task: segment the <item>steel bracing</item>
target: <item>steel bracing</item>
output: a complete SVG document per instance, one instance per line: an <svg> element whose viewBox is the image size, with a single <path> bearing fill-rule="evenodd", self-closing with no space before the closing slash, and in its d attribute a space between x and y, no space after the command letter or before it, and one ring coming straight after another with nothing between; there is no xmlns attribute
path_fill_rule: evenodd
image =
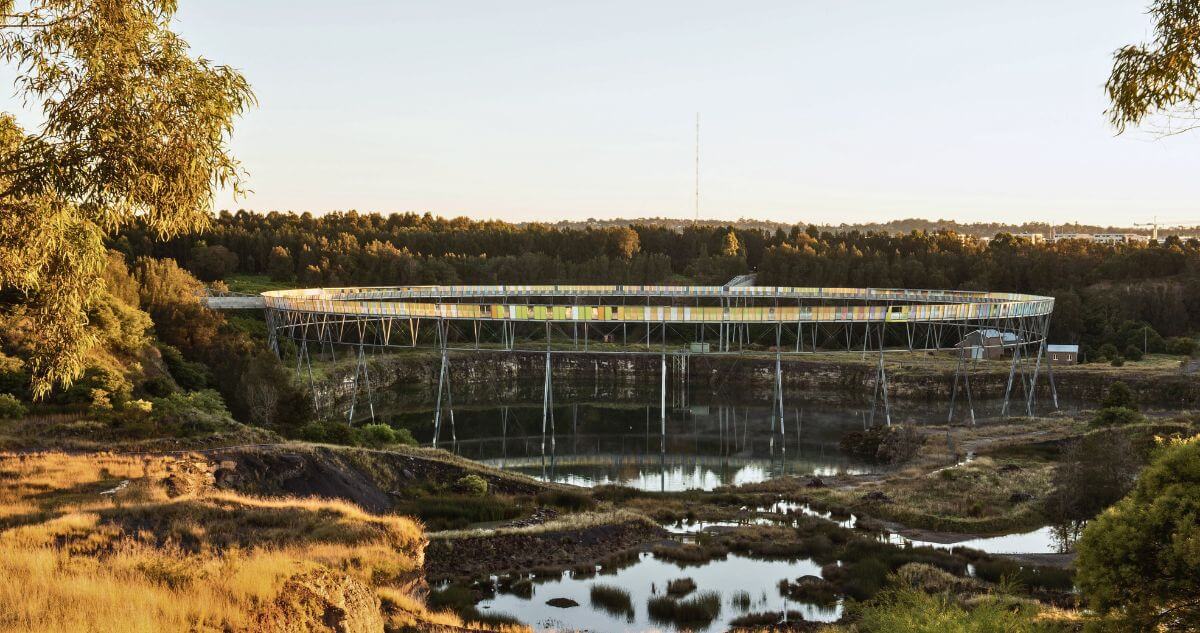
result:
<svg viewBox="0 0 1200 633"><path fill-rule="evenodd" d="M878 407L885 423L891 425L887 353L955 351L956 360L947 421L953 422L960 398L964 401L970 424L976 422L971 371L981 360L1004 358L1009 366L1001 415L1008 415L1018 393L1024 415L1032 415L1053 305L1052 297L973 291L743 286L514 285L495 286L430 286L283 290L263 293L270 344L277 354L294 353L296 372L308 379L319 414L324 407L312 375L312 348L336 361L339 347L356 358L347 418L354 423L360 394L366 396L370 420L375 418L367 355L395 348L437 349L440 358L433 442L439 442L443 418L448 418L454 435L451 355L466 352L544 354L543 425L553 429L553 356L564 354L651 354L660 357L660 420L665 433L669 371L677 373L681 401L685 402L692 355L771 355L775 361L772 406L780 434L784 432L783 356L836 354L877 355L871 382L872 424ZM1051 365L1045 364L1056 408L1057 398Z"/></svg>

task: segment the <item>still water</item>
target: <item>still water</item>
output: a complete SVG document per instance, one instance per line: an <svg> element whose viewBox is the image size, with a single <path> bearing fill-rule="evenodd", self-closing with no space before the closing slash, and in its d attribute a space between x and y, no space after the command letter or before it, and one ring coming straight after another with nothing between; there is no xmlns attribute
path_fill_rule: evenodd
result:
<svg viewBox="0 0 1200 633"><path fill-rule="evenodd" d="M787 406L782 426L768 404L723 404L731 399L713 396L707 402L670 406L664 423L658 403L590 401L556 405L547 419L544 433L541 403L505 406L483 404L459 407L452 416L444 412L439 447L485 464L526 474L540 479L589 487L616 483L649 491L710 490L719 486L755 483L786 475L872 474L883 468L846 455L838 446L844 433L886 423L881 407L873 415L869 404L838 405L818 400ZM946 408L923 403L892 407L892 422L919 425L946 423ZM434 435L430 411L402 414L424 444L431 443ZM975 402L981 417L1000 406L999 402Z"/></svg>
<svg viewBox="0 0 1200 633"><path fill-rule="evenodd" d="M688 594L684 599L709 591L717 593L721 601L717 617L707 625L687 625L688 631L725 631L732 620L747 613L795 611L801 613L806 620L829 622L840 619L842 608L840 603L824 606L787 601L779 592L778 583L784 579L794 580L805 575L821 576L820 566L810 559L788 560L761 560L732 554L699 566L684 566L656 559L650 553L642 553L636 562L613 573L584 578L574 578L565 573L561 579L535 584L531 599L509 594L500 594L479 603L477 607L485 613L502 613L515 616L540 631L563 630L618 631L681 631L676 624L656 620L650 615L647 604L650 599L664 594L667 581L688 577L696 582L696 590ZM594 585L617 587L628 593L631 607L628 611L613 610L592 601L591 590ZM577 602L578 606L563 608L548 605L547 600L566 598Z"/></svg>
<svg viewBox="0 0 1200 633"><path fill-rule="evenodd" d="M547 433L541 434L542 414L540 407L485 408L456 412L454 427L439 445L457 454L488 465L527 474L540 479L588 487L605 484L618 484L654 491L695 489L710 490L719 486L753 483L784 475L809 475L860 474L874 472L877 467L844 454L837 444L844 433L870 425L869 410L827 407L795 407L788 411L782 430L768 406L721 406L695 405L671 410L664 424L658 407L585 403L555 407L554 421L547 421Z"/></svg>

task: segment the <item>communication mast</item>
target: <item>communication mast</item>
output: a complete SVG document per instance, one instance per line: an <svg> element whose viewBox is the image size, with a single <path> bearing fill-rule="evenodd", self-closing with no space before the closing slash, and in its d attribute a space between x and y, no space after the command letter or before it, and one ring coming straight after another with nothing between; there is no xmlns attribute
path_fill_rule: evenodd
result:
<svg viewBox="0 0 1200 633"><path fill-rule="evenodd" d="M700 115L697 111L695 122L695 192L694 209L695 215L694 222L698 223L699 219L700 195L700 174L699 170L700 160Z"/></svg>

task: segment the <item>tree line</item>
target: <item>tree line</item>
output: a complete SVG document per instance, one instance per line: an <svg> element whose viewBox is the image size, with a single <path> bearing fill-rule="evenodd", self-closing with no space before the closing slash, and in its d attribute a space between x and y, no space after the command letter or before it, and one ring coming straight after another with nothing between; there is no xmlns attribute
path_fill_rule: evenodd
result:
<svg viewBox="0 0 1200 633"><path fill-rule="evenodd" d="M207 232L160 241L150 228L134 224L109 244L132 261L142 257L172 258L207 282L238 274L267 275L277 282L308 286L438 284L595 283L657 284L664 283L720 284L741 273L757 272L760 285L938 288L1022 292L1052 295L1057 299L1051 334L1055 342L1083 344L1085 358L1110 360L1139 351L1188 353L1192 344L1180 339L1200 331L1200 240L1171 237L1147 244L1111 245L1075 240L1039 244L1001 232L989 241L950 231L913 230L907 233L823 229L809 224L771 229L708 222L694 225L621 223L599 226L526 224L439 217L428 214L329 213L325 215L239 212L218 214Z"/></svg>

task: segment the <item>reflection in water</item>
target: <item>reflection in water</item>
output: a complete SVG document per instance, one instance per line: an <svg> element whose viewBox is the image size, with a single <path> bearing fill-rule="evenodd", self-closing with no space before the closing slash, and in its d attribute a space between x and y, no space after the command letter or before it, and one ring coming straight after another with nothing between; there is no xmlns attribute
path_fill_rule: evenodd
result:
<svg viewBox="0 0 1200 633"><path fill-rule="evenodd" d="M936 541L916 539L889 532L882 532L882 538L895 545L925 546L942 549L964 547L992 554L1064 554L1072 551L1085 525L1085 521L1072 523L1048 525L1029 532L1009 534L987 537L953 539L949 538ZM824 519L835 523L844 528L854 528L857 522L857 516L835 517L829 512L820 512L805 504L782 500L770 506L758 508L759 512L786 514L801 514Z"/></svg>
<svg viewBox="0 0 1200 633"><path fill-rule="evenodd" d="M768 406L691 406L670 411L663 436L658 408L650 406L626 406L589 403L557 406L544 436L541 431L542 413L540 407L496 407L459 411L456 422L456 441L443 447L459 455L490 465L553 481L583 486L619 484L646 490L712 489L719 486L760 482L783 475L812 475L859 474L873 472L873 466L842 454L837 443L845 432L865 428L866 411L828 406L790 409L782 428Z"/></svg>
<svg viewBox="0 0 1200 633"><path fill-rule="evenodd" d="M527 599L511 594L498 594L479 603L477 607L485 612L513 614L539 631L562 630L618 631L675 630L671 626L650 620L646 604L651 597L663 594L667 581L685 577L693 578L697 586L696 593L711 591L719 593L722 602L719 617L706 627L690 627L694 631L725 631L733 619L748 612L779 611L800 611L806 620L830 622L841 618L841 603L826 607L786 600L779 592L778 583L784 579L794 580L803 575L821 576L820 565L811 560L760 560L733 554L701 565L684 567L654 558L651 554L643 553L635 563L614 573L579 579L565 574L562 579L535 583L533 597ZM590 594L592 585L611 585L627 590L632 600L633 614L619 615L591 603ZM563 609L547 605L546 600L566 598L576 601L580 606ZM750 604L734 600L734 596L743 592L750 594Z"/></svg>

